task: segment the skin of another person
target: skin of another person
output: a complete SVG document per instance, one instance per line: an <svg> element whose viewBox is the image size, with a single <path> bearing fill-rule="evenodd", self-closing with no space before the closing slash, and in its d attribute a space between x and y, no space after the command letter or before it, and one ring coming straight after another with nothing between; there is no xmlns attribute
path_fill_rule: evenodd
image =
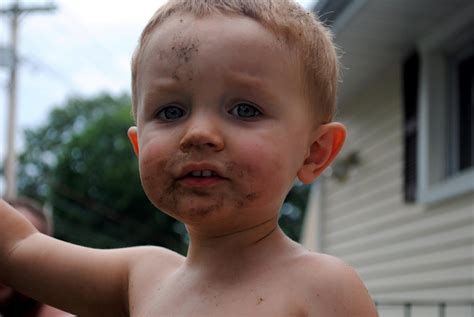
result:
<svg viewBox="0 0 474 317"><path fill-rule="evenodd" d="M197 17L191 14L175 13L153 30L138 62L136 126L129 129L128 134L138 158L143 187L150 200L161 210L185 223L190 239L190 246L186 257L160 247L144 247L110 250L89 249L56 240L39 233L7 204L0 201L0 259L0 280L39 300L82 316L309 316L372 317L378 315L366 289L352 268L332 256L310 252L285 236L278 226L279 210L296 177L309 184L333 161L345 140L345 127L338 123L315 124L314 111L308 104L296 55L292 49L261 24L248 17L218 14ZM193 177L201 173L211 177Z"/></svg>
<svg viewBox="0 0 474 317"><path fill-rule="evenodd" d="M44 234L48 234L48 227L44 219L40 219L40 217L25 207L20 206L15 209L22 214L38 231ZM44 304L39 304L41 305L35 317L62 317L73 316L65 312ZM0 307L6 305L15 295L15 290L0 283ZM2 311L0 308L0 316L2 315Z"/></svg>

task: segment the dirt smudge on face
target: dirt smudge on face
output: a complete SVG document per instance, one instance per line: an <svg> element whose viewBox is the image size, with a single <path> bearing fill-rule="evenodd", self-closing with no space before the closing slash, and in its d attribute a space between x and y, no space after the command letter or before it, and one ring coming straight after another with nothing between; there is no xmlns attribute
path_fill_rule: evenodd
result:
<svg viewBox="0 0 474 317"><path fill-rule="evenodd" d="M173 72L172 76L173 78L174 79L179 82L181 79L178 73L178 70L180 69L175 69Z"/></svg>
<svg viewBox="0 0 474 317"><path fill-rule="evenodd" d="M210 205L210 206L200 208L196 207L191 208L189 211L189 215L192 217L197 217L201 218L206 216L206 215L219 210L222 208L222 202L218 202L218 203Z"/></svg>
<svg viewBox="0 0 474 317"><path fill-rule="evenodd" d="M199 51L198 47L199 43L197 40L187 39L181 39L183 40L178 40L178 42L174 45L175 49L174 51L175 55L181 63L189 63L194 55L196 53Z"/></svg>
<svg viewBox="0 0 474 317"><path fill-rule="evenodd" d="M239 217L241 211L256 202L261 197L261 193L259 189L254 187L258 183L252 171L252 167L233 161L227 161L223 163L223 176L229 179L224 184L227 188L224 192L218 189L214 190L207 188L189 188L184 186L179 182L177 172L179 168L188 162L199 160L192 152L187 154L177 155L166 158L165 157L157 158L156 156L146 162L142 162L148 174L143 177L144 188L148 196L155 206L164 212L177 219L186 223L199 221L209 215L223 211L226 212L233 210L234 216Z"/></svg>
<svg viewBox="0 0 474 317"><path fill-rule="evenodd" d="M241 191L241 195L234 200L234 205L237 209L241 209L253 201L257 200L261 195L254 189L254 185L256 182L253 175L251 167L239 164L235 162L226 162L224 166L225 168L226 175L229 175L236 180L238 185L241 188L236 188L237 192Z"/></svg>
<svg viewBox="0 0 474 317"><path fill-rule="evenodd" d="M193 73L192 68L188 66L192 61L195 54L199 52L199 40L183 36L181 33L177 33L173 38L171 50L171 53L174 58L176 62L176 66L174 70L172 75L175 80L179 81L186 78L190 81L194 80L193 79ZM182 23L182 19L180 22Z"/></svg>
<svg viewBox="0 0 474 317"><path fill-rule="evenodd" d="M246 198L248 201L252 201L258 198L258 196L259 196L257 192L252 192L246 195Z"/></svg>
<svg viewBox="0 0 474 317"><path fill-rule="evenodd" d="M240 178L243 178L245 174L245 170L235 162L226 162L224 166L225 167L225 171L227 174L234 175Z"/></svg>

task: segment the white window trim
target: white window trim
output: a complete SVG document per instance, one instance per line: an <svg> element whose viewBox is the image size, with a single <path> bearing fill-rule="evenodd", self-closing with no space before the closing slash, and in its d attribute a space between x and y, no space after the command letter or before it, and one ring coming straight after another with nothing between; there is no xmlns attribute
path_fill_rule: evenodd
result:
<svg viewBox="0 0 474 317"><path fill-rule="evenodd" d="M434 203L463 194L474 191L474 167L446 178L444 174L445 159L444 155L447 133L445 114L444 110L446 106L448 85L447 63L441 52L444 47L462 45L465 40L460 35L474 20L474 5L472 5L439 26L437 30L430 30L430 35L424 38L419 44L421 67L419 90L418 140L417 157L418 175L417 200L422 203Z"/></svg>

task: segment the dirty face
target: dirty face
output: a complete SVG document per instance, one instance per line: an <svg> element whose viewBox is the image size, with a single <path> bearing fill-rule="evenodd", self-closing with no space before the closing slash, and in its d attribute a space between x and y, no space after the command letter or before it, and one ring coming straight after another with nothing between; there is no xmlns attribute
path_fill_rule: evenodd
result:
<svg viewBox="0 0 474 317"><path fill-rule="evenodd" d="M138 65L137 92L137 120L140 174L145 193L158 208L189 225L206 224L229 228L248 226L276 217L283 200L292 184L309 148L310 117L307 110L299 70L294 53L273 34L253 20L243 17L215 15L199 18L188 15L177 15L169 18L152 33Z"/></svg>

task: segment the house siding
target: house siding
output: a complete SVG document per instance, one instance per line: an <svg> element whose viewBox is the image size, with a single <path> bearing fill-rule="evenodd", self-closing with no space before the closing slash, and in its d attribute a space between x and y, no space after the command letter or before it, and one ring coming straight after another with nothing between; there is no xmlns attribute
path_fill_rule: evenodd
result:
<svg viewBox="0 0 474 317"><path fill-rule="evenodd" d="M356 268L375 301L460 300L474 300L474 197L472 193L431 205L404 203L403 186L403 117L401 101L401 75L398 68L393 67L371 85L349 104L342 105L338 118L348 129L348 139L341 157L353 151L358 151L361 163L351 171L345 181L338 181L333 178L324 179L321 198L321 214L318 218L321 222L321 251L341 258ZM446 316L472 316L471 307L448 307ZM434 316L428 308L417 307L412 316ZM404 316L394 310L398 308L387 308L380 316Z"/></svg>

